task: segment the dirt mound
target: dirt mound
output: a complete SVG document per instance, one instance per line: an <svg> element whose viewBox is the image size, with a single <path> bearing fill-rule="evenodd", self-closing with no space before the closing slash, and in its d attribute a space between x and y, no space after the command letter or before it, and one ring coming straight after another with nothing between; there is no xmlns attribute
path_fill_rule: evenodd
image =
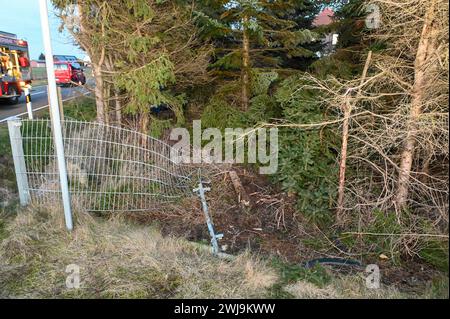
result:
<svg viewBox="0 0 450 319"><path fill-rule="evenodd" d="M302 225L301 218L294 210L294 198L274 188L266 178L248 169L241 167L232 167L236 171L244 188L251 200L251 204L247 206L240 204L236 193L228 173L231 167L225 165L211 167L207 172L203 172L211 187L211 191L205 193L216 232L224 235L219 244L223 251L234 254L246 250L259 253L265 256L276 256L287 262L296 263L318 256L315 252L303 244L302 240L309 236ZM164 234L184 237L190 240L209 243L210 239L199 200L194 194L182 202L162 208L157 211L144 214L131 214L132 218L137 219L143 222L158 221Z"/></svg>

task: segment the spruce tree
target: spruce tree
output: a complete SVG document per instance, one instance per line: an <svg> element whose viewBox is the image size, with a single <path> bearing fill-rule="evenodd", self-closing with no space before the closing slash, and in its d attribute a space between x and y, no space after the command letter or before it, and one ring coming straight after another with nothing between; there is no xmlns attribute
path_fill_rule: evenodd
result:
<svg viewBox="0 0 450 319"><path fill-rule="evenodd" d="M314 1L304 0L276 1L245 0L217 1L207 1L203 1L203 11L199 14L204 36L211 38L216 46L216 60L212 66L218 76L234 78L240 75L241 87L241 105L243 110L247 110L249 106L249 101L252 95L251 88L251 81L252 67L264 70L280 69L286 59L297 57L310 57L315 54L304 46L315 40L315 34L307 28L312 20L308 17L304 21L301 16L306 8L313 13ZM298 22L303 22L300 27Z"/></svg>
<svg viewBox="0 0 450 319"><path fill-rule="evenodd" d="M182 108L183 98L182 91L188 87L206 80L206 68L209 57L209 44L204 42L199 44L193 14L193 6L187 1L129 0L117 1L95 0L53 0L65 27L73 36L76 41L91 58L96 82L95 92L97 104L97 120L108 123L111 105L115 108L116 119L123 113L138 122L139 131L147 134L150 117L150 109L163 104L172 109L179 123L183 120Z"/></svg>

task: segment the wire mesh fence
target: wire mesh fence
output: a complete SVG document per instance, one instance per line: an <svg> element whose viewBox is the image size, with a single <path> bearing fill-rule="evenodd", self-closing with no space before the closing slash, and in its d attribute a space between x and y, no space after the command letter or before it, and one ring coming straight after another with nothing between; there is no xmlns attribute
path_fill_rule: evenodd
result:
<svg viewBox="0 0 450 319"><path fill-rule="evenodd" d="M177 201L192 193L192 188L189 167L171 161L171 146L159 140L138 132L94 122L86 122L71 120L62 121L64 148L72 205L91 211L144 211L162 203ZM26 182L28 195L32 202L41 204L52 203L60 198L59 178L50 120L39 119L37 120L14 120L20 129L20 134L11 135L11 142L22 147L23 153L17 152L15 160L24 161L22 168L16 171Z"/></svg>

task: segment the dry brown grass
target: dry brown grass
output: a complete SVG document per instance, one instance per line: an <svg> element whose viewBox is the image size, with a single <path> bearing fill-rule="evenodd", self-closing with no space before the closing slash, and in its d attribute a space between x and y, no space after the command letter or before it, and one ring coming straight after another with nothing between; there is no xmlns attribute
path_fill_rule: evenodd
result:
<svg viewBox="0 0 450 319"><path fill-rule="evenodd" d="M382 287L379 289L367 289L364 284L365 280L360 276L346 276L342 278L336 278L328 285L324 287L319 287L311 283L304 281L299 281L293 284L286 286L285 290L291 294L296 298L307 299L351 299L355 298L372 299L395 299L412 297L411 295L403 294L396 289L391 287Z"/></svg>
<svg viewBox="0 0 450 319"><path fill-rule="evenodd" d="M210 254L207 247L180 238L164 237L156 227L133 222L121 215L108 218L100 218L84 213L77 212L74 232L66 232L62 210L34 206L18 212L16 216L12 217L0 212L0 297L7 298L262 298L266 297L321 298L442 298L448 297L448 280L441 280L422 293L406 293L384 285L378 290L366 289L363 273L348 275L328 275L329 279L319 280L322 284L316 285L309 279L313 274L300 269L294 281L287 281L265 262L247 252L238 255L232 260L219 259ZM81 289L68 289L65 284L67 275L65 267L70 264L80 265Z"/></svg>
<svg viewBox="0 0 450 319"><path fill-rule="evenodd" d="M439 278L439 282L430 283L421 293L401 291L393 286L388 286L382 283L380 289L370 289L366 287L364 274L352 274L354 275L336 276L326 285L322 287L317 286L307 281L301 280L285 286L283 289L295 298L304 299L434 299L439 298L448 299L448 279Z"/></svg>
<svg viewBox="0 0 450 319"><path fill-rule="evenodd" d="M133 224L118 216L107 220L95 218L87 214L78 213L75 230L70 234L65 230L62 211L55 209L45 209L41 207L34 207L18 213L6 228L7 235L0 245L0 296L5 297L45 298L64 297L99 298L241 298L264 297L267 288L276 281L277 275L262 262L247 254L241 254L231 261L216 258L195 244L182 239L164 238L155 227ZM65 269L68 264L80 265L81 289L68 289L65 284L66 276Z"/></svg>

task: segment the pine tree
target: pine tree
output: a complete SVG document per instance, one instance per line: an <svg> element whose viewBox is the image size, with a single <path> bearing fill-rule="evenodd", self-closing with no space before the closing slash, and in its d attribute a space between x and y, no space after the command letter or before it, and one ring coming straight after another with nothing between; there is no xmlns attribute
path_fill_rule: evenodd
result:
<svg viewBox="0 0 450 319"><path fill-rule="evenodd" d="M150 117L150 108L164 104L173 110L178 121L182 121L182 105L183 99L180 93L187 87L206 80L206 68L209 57L209 47L207 43L199 43L196 36L197 31L192 14L192 6L186 1L170 1L128 0L121 1L89 0L78 1L64 0L54 0L56 7L60 10L59 14L66 27L75 39L91 58L96 82L97 117L99 121L109 123L110 108L113 101L116 120L122 112L137 119L139 130L143 133L147 133Z"/></svg>
<svg viewBox="0 0 450 319"><path fill-rule="evenodd" d="M251 80L252 68L270 70L281 68L284 60L288 58L314 56L313 52L305 48L305 44L315 41L315 34L306 28L310 23L305 20L301 28L296 21L301 21L300 16L305 8L313 8L313 1L304 0L281 1L233 0L230 1L204 1L205 9L200 14L204 35L212 38L216 47L216 61L212 66L218 75L225 77L233 77L240 76L241 86L241 101L242 109L247 110L251 96Z"/></svg>

